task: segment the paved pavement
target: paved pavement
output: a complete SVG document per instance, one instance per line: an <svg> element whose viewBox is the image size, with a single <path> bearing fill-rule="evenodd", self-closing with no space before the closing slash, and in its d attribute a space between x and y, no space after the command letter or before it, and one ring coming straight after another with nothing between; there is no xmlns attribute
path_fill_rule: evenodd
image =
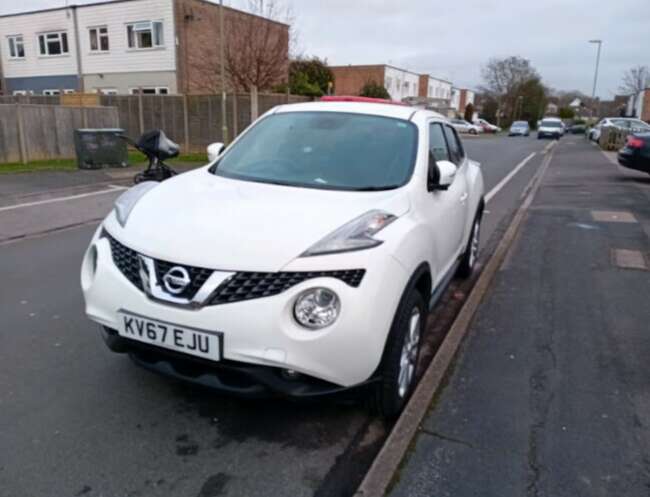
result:
<svg viewBox="0 0 650 497"><path fill-rule="evenodd" d="M134 367L127 358L107 352L94 326L83 315L78 266L96 223L35 236L47 221L62 224L74 213L87 213L89 220L110 210L110 201L101 206L93 196L0 211L0 226L4 228L11 214L14 223L22 219L22 230L31 237L0 244L0 315L3 319L0 334L0 488L0 497L83 496L276 496L335 496L351 494L381 441L386 427L359 407L332 401L312 404L234 399L168 380ZM468 154L483 163L487 186L491 190L534 150L538 152L549 142L521 139L496 138L467 141ZM539 165L539 153L495 195L489 205L489 222L493 228L517 203L526 182ZM49 199L62 198L56 191Z"/></svg>
<svg viewBox="0 0 650 497"><path fill-rule="evenodd" d="M447 496L532 496L648 496L650 491L650 362L649 308L650 272L641 267L650 263L650 177L621 170L584 139L565 138L557 149L518 238L478 312L447 385L435 399L393 488L390 497Z"/></svg>

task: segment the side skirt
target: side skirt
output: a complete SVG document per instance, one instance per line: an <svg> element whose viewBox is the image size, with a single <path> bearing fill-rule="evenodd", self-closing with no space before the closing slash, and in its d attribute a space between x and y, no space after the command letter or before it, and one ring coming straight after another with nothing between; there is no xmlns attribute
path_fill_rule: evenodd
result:
<svg viewBox="0 0 650 497"><path fill-rule="evenodd" d="M461 260L457 260L451 267L447 272L444 277L434 290L431 295L429 302L429 311L434 307L449 284L453 277L456 273Z"/></svg>

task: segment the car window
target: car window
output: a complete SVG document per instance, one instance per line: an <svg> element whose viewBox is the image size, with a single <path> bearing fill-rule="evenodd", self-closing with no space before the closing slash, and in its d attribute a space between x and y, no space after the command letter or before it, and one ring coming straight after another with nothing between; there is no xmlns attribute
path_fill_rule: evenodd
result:
<svg viewBox="0 0 650 497"><path fill-rule="evenodd" d="M450 159L455 165L460 165L462 160L464 156L464 151L455 130L449 126L444 126L444 132L446 137L449 150Z"/></svg>
<svg viewBox="0 0 650 497"><path fill-rule="evenodd" d="M436 161L443 160L450 161L449 153L442 126L440 123L431 123L429 127L429 150L432 156Z"/></svg>

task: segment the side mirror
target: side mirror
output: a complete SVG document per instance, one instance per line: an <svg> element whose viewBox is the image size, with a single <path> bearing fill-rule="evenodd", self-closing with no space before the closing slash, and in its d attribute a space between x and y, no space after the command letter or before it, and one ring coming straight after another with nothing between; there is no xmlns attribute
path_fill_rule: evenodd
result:
<svg viewBox="0 0 650 497"><path fill-rule="evenodd" d="M221 155L225 148L224 144L220 142L210 144L207 149L208 162L212 162Z"/></svg>
<svg viewBox="0 0 650 497"><path fill-rule="evenodd" d="M428 181L427 183L428 191L441 190L447 190L454 180L457 168L452 162L444 160L436 161L431 157L429 162Z"/></svg>

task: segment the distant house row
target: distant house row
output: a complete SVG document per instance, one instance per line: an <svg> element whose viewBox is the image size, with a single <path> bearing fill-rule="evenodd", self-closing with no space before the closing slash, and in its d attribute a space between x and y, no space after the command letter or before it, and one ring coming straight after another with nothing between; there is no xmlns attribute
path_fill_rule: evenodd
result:
<svg viewBox="0 0 650 497"><path fill-rule="evenodd" d="M433 109L447 115L463 114L468 104L475 104L475 92L469 89L454 88L452 82L426 74L420 74L385 64L359 65L335 66L330 67L334 77L334 93L338 95L358 95L366 83L372 82L384 86L393 100L406 102L410 104Z"/></svg>
<svg viewBox="0 0 650 497"><path fill-rule="evenodd" d="M74 92L99 92L105 94L149 93L156 94L215 92L219 87L220 80L216 76L219 65L219 6L203 0L114 0L108 2L48 9L32 12L0 16L0 57L3 93L51 95ZM286 46L286 60L288 60L288 25L229 8L224 8L226 22L243 22L255 18L269 24ZM226 29L227 43L237 43L236 32Z"/></svg>

